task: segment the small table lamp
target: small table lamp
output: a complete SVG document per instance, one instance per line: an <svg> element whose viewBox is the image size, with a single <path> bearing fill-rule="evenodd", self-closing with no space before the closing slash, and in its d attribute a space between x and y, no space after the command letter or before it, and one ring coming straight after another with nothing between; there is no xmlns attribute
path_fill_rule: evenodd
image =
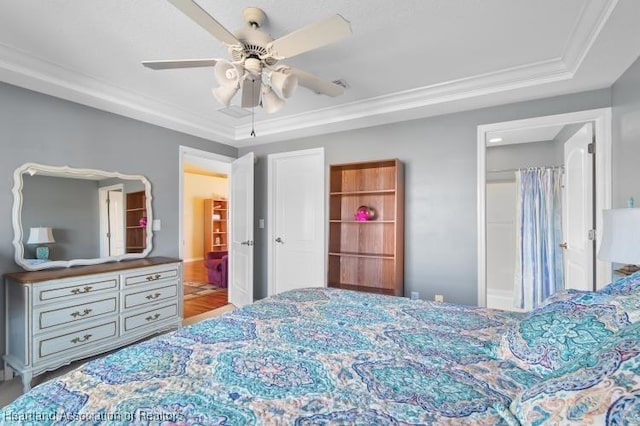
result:
<svg viewBox="0 0 640 426"><path fill-rule="evenodd" d="M620 271L626 274L629 274L639 270L640 268L634 265L640 264L640 208L620 208L620 209L603 210L603 231L602 240L598 254L600 260L626 264Z"/></svg>
<svg viewBox="0 0 640 426"><path fill-rule="evenodd" d="M50 227L30 227L30 232L27 244L48 244L56 242L53 237L52 230ZM40 246L36 248L36 258L43 260L48 260L49 254L49 248L46 246Z"/></svg>

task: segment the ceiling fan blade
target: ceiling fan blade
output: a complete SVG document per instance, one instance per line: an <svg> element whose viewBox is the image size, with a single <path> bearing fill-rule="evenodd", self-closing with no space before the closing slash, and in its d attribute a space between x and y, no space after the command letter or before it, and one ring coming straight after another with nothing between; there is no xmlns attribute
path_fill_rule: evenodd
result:
<svg viewBox="0 0 640 426"><path fill-rule="evenodd" d="M338 14L333 16L306 26L280 38L273 41L270 45L274 57L280 59L290 58L297 55L344 39L352 34L350 23Z"/></svg>
<svg viewBox="0 0 640 426"><path fill-rule="evenodd" d="M249 78L244 80L242 90L242 97L241 106L244 108L249 108L254 107L259 105L261 85L261 79L257 78L254 81Z"/></svg>
<svg viewBox="0 0 640 426"><path fill-rule="evenodd" d="M229 45L237 45L242 43L229 31L203 9L192 0L169 0L173 5L195 22L219 40Z"/></svg>
<svg viewBox="0 0 640 426"><path fill-rule="evenodd" d="M298 78L298 84L307 88L317 93L333 97L339 96L344 93L344 88L337 84L321 79L314 75L296 68L290 68L290 72Z"/></svg>
<svg viewBox="0 0 640 426"><path fill-rule="evenodd" d="M174 69L182 68L205 67L211 67L215 66L218 60L214 59L188 59L184 60L161 60L143 61L142 63L145 67L150 68L155 70Z"/></svg>

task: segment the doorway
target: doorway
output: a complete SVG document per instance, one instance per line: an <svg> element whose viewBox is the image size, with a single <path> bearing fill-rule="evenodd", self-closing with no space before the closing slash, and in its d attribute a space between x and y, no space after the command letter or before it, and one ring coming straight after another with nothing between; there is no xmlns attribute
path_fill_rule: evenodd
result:
<svg viewBox="0 0 640 426"><path fill-rule="evenodd" d="M522 167L562 166L562 194L570 189L574 194L577 182L594 189L594 199L572 201L572 216L581 210L592 220L588 224L586 219L580 224L596 230L588 237L595 237L595 243L587 237L587 230L575 231L573 235L579 235L585 246L591 245L591 260L599 241L602 219L602 210L611 207L611 146L610 135L611 112L609 108L478 126L478 305L513 310L514 284L513 286L516 230L514 224L514 211L517 200L514 173ZM593 130L596 154L591 171L595 177L592 181L590 175L576 173L572 163L568 174L564 172L567 161L564 150L570 137L580 133L582 129ZM576 281L574 276L572 287L578 282L583 285L592 278L598 289L610 282L611 272L610 264L596 260L593 264L582 265L589 274ZM501 144L508 146L497 155L498 151L490 152ZM588 202L591 208L575 207ZM554 134L552 138L541 136L550 132ZM570 222L572 226L580 220L573 218ZM583 259L588 259L589 253L582 253ZM577 246L575 236L571 248ZM553 141L556 135L562 140ZM562 210L566 212L568 209L566 205ZM561 243L565 248L569 244Z"/></svg>
<svg viewBox="0 0 640 426"><path fill-rule="evenodd" d="M181 146L180 154L180 229L180 256L183 260L183 318L190 318L221 307L228 304L228 266L229 262L228 239L230 164L225 157Z"/></svg>

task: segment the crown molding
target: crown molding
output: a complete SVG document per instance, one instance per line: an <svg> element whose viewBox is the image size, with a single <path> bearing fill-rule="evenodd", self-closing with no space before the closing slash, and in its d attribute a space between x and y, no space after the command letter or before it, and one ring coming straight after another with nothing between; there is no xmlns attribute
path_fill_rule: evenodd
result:
<svg viewBox="0 0 640 426"><path fill-rule="evenodd" d="M311 127L320 127L347 121L357 120L365 117L380 115L479 96L497 93L504 91L563 80L572 78L573 73L569 72L561 58L553 60L447 82L376 97L304 113L255 122L260 129L260 137L290 132ZM236 127L235 141L251 140L250 134L251 124Z"/></svg>
<svg viewBox="0 0 640 426"><path fill-rule="evenodd" d="M563 53L560 57L460 79L453 80L409 90L288 116L258 121L255 125L260 127L260 138L249 137L251 125L225 126L192 114L177 106L159 102L86 75L65 68L33 56L0 43L0 80L11 84L188 134L237 147L263 143L270 136L282 134L282 138L291 138L302 131L318 134L327 132L331 125L354 123L361 119L410 110L415 110L426 106L496 94L512 90L572 79L581 65L617 4L619 0L608 0L603 2L593 1L587 2L575 24ZM391 118L390 122L403 120L401 116Z"/></svg>
<svg viewBox="0 0 640 426"><path fill-rule="evenodd" d="M153 124L213 141L227 143L233 141L233 128L205 120L173 105L162 103L97 79L62 67L0 43L0 81L81 104Z"/></svg>
<svg viewBox="0 0 640 426"><path fill-rule="evenodd" d="M619 0L608 0L604 3L588 2L583 9L574 27L564 52L561 57L497 71L376 97L295 115L260 121L255 124L260 127L260 137L294 132L313 127L329 127L338 123L359 120L363 118L419 108L431 105L450 102L560 81L572 79L588 53L617 4ZM235 128L235 141L243 141L242 146L252 145L250 135L250 125L242 125ZM255 144L261 143L259 137Z"/></svg>

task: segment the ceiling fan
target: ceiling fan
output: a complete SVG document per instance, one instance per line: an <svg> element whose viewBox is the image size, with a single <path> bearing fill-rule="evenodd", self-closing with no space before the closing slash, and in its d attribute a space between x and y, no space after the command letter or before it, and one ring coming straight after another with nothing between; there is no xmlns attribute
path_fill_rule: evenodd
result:
<svg viewBox="0 0 640 426"><path fill-rule="evenodd" d="M215 76L220 86L211 90L214 96L223 106L228 106L235 95L242 88L241 107L248 108L261 105L266 112L273 113L282 108L285 100L294 93L298 85L305 87L317 93L335 97L344 93L344 87L335 83L323 80L305 71L277 63L280 61L338 41L351 35L350 23L341 16L336 15L303 27L289 34L274 40L271 36L260 29L267 16L260 8L250 7L243 9L243 18L248 25L234 33L229 31L192 0L168 0L179 10L223 43L228 49L231 60L214 58L210 59L163 60L143 61L143 66L156 70L199 67L214 67Z"/></svg>

